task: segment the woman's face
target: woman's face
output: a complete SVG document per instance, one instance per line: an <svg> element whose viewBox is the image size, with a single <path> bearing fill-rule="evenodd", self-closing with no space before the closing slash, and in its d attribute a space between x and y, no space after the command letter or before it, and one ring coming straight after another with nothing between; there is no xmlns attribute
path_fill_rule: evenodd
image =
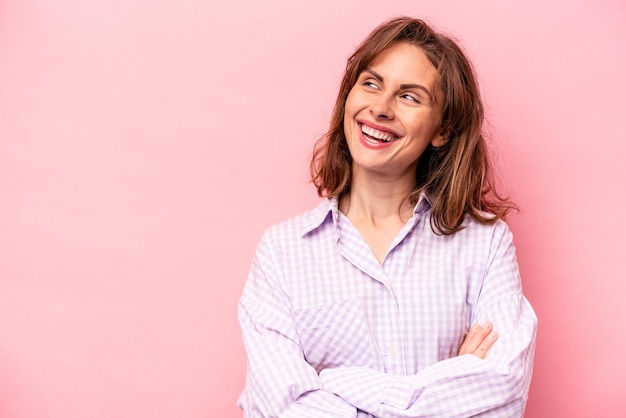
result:
<svg viewBox="0 0 626 418"><path fill-rule="evenodd" d="M441 100L437 100L440 94L438 89L439 75L422 50L418 47L407 42L398 42L382 52L361 74L347 97L344 119L344 131L353 161L353 175L357 177L362 170L372 174L398 178L406 176L414 177L418 159L429 144L440 147L446 141L439 130L441 115Z"/></svg>

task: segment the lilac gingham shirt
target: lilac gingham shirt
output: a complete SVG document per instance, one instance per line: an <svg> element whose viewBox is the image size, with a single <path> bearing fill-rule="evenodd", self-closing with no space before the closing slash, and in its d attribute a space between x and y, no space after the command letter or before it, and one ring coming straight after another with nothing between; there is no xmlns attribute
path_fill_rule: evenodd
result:
<svg viewBox="0 0 626 418"><path fill-rule="evenodd" d="M537 318L522 291L511 233L504 222L499 221L494 225L481 225L468 217L464 229L450 236L436 235L430 228L430 203L423 195L409 220L394 240L381 266L359 233L338 209L336 199L325 200L315 209L269 229L260 241L239 306L239 316L248 357L248 370L245 389L238 402L247 417L466 417L471 416L522 417L526 402L532 369ZM500 337L484 361L470 354L457 356L459 347L472 323L491 320Z"/></svg>

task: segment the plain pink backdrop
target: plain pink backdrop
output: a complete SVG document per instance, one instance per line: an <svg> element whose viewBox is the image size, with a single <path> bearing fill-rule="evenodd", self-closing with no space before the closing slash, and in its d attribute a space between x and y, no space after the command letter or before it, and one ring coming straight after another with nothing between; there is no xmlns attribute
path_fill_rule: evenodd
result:
<svg viewBox="0 0 626 418"><path fill-rule="evenodd" d="M317 197L307 178L308 157L314 140L324 132L347 55L374 26L392 16L407 14L422 17L459 38L476 65L487 105L501 181L522 209L508 221L515 234L525 291L540 319L535 370L526 417L619 417L626 411L626 334L623 323L626 316L625 193L626 4L622 1L429 1L319 1L69 0L0 0L0 418L164 417L241 417L234 403L244 383L245 357L235 311L258 237L271 224L316 205Z"/></svg>

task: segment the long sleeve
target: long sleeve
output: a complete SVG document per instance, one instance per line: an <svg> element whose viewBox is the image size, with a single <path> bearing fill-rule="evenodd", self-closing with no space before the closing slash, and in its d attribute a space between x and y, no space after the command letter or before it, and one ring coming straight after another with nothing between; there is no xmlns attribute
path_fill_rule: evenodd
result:
<svg viewBox="0 0 626 418"><path fill-rule="evenodd" d="M284 290L284 283L280 276L280 255L265 235L259 244L239 306L239 317L248 358L248 370L246 380L246 387L239 401L239 405L243 408L245 417L276 417L321 418L325 417L342 418L353 418L357 416L357 409L337 396L323 390L316 370L306 362L302 349L299 345L293 317L291 313L289 299Z"/></svg>
<svg viewBox="0 0 626 418"><path fill-rule="evenodd" d="M530 305L521 292L521 286L510 232L505 226L495 229L490 253L485 263L485 270L478 298L472 304L472 322L492 321L499 337L485 361L468 354L437 362L410 376L398 376L363 367L340 367L325 369L319 374L325 389L336 394L358 408L378 417L442 417L493 416L522 417L526 402L532 369L537 319Z"/></svg>

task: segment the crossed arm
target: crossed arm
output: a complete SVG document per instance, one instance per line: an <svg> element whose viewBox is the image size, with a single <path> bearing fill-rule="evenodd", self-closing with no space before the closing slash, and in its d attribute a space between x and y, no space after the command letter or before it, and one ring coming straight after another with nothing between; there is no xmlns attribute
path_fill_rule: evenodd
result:
<svg viewBox="0 0 626 418"><path fill-rule="evenodd" d="M275 319L275 326L266 326L261 323L261 312L249 305L244 297L240 307L240 318L244 332L244 340L248 349L249 367L245 391L240 399L240 404L244 409L246 418L277 417L319 418L324 417L332 418L369 416L338 394L332 393L329 389L339 386L339 392L344 383L353 380L370 380L368 374L347 376L347 380L341 376L320 375L306 362L294 332ZM468 332L458 352L459 356L467 354L478 359L485 359L498 337L490 321L483 325L475 324ZM275 316L279 307L270 308ZM252 317L257 317L256 321L252 322ZM285 317L285 325L290 321ZM352 372L350 367L345 371Z"/></svg>
<svg viewBox="0 0 626 418"><path fill-rule="evenodd" d="M501 417L523 417L531 373L536 319L527 301L520 295L510 295L495 301L485 314L490 315L500 311L504 315L494 322L499 331L498 344L490 348L490 330L486 335L486 339L480 339L487 331L488 327L470 332L461 351L467 353L436 362L411 375L393 375L367 367L349 366L323 369L319 374L322 390L335 394L354 407L375 417L388 417L401 418L435 416L458 417L480 416Z"/></svg>
<svg viewBox="0 0 626 418"><path fill-rule="evenodd" d="M486 358L491 348L498 338L498 333L493 329L493 325L490 321L483 324L475 323L468 332L458 351L458 355L470 354L482 359Z"/></svg>
<svg viewBox="0 0 626 418"><path fill-rule="evenodd" d="M248 371L245 390L238 402L247 417L331 417L335 418L364 416L387 417L447 416L522 416L525 404L532 367L536 318L529 304L514 285L505 293L484 299L476 309L475 324L468 332L458 351L458 356L437 362L410 376L395 376L367 367L333 367L318 371L306 361L290 308L289 295L284 292L285 284L273 268L272 252L261 243L253 264L253 272L240 302L240 319L244 340L248 353Z"/></svg>

